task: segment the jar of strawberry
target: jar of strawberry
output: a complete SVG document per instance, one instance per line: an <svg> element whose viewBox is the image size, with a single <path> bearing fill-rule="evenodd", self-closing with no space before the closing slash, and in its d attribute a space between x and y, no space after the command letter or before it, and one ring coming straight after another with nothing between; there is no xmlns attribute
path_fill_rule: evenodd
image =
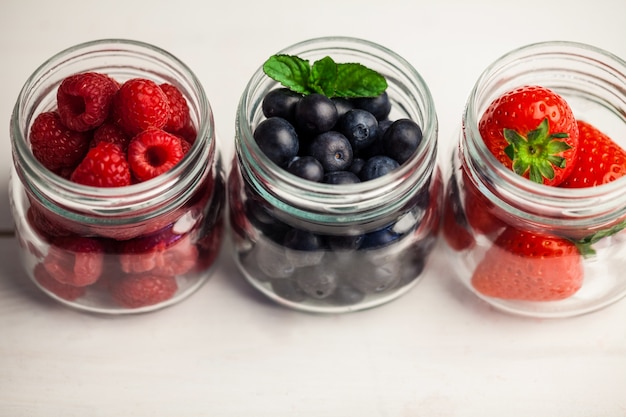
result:
<svg viewBox="0 0 626 417"><path fill-rule="evenodd" d="M609 305L626 295L626 282L621 274L625 266L626 240L626 136L626 63L617 56L592 46L573 42L555 41L529 45L506 54L490 65L478 79L468 99L458 140L450 162L451 169L446 176L446 193L442 227L454 270L462 283L476 295L494 307L515 314L536 317L565 317L591 312Z"/></svg>
<svg viewBox="0 0 626 417"><path fill-rule="evenodd" d="M154 46L131 40L107 39L84 43L65 50L45 61L27 80L19 94L11 119L10 130L14 161L9 187L11 204L22 261L27 275L47 294L66 305L90 312L118 314L151 311L180 301L198 289L210 275L222 241L222 214L225 201L225 186L210 104L198 79L185 64L169 53Z"/></svg>
<svg viewBox="0 0 626 417"><path fill-rule="evenodd" d="M442 183L437 166L437 116L429 89L417 71L401 57L382 46L359 39L340 37L328 37L308 40L291 46L270 57L254 74L243 92L237 112L235 154L229 177L229 210L236 262L243 275L259 291L281 305L298 310L319 313L343 313L377 306L397 298L411 289L423 274L438 231Z"/></svg>

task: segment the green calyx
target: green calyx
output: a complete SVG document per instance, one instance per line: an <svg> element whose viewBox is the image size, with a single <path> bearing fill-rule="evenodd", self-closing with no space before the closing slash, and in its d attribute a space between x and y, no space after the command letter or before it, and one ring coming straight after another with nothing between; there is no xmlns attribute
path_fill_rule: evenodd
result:
<svg viewBox="0 0 626 417"><path fill-rule="evenodd" d="M375 71L357 63L337 63L331 58L327 56L315 62L311 65L309 61L293 55L279 54L270 57L263 65L263 71L268 76L291 90L305 95L315 93L320 93L330 98L335 97L357 98L362 97L375 97L383 93L388 86L385 77Z"/></svg>
<svg viewBox="0 0 626 417"><path fill-rule="evenodd" d="M555 176L555 167L563 169L566 165L566 160L560 154L572 147L564 141L560 140L569 136L567 133L557 133L549 134L549 123L546 117L535 130L530 131L526 138L513 129L503 129L504 137L509 144L504 150L506 154L512 161L513 172L523 176L527 174L530 180L537 183L543 183L545 179L552 180Z"/></svg>
<svg viewBox="0 0 626 417"><path fill-rule="evenodd" d="M579 240L573 241L573 242L578 249L581 254L586 258L595 255L596 251L593 247L594 244L601 240L605 238L613 235L621 231L626 228L626 220L625 220L607 229L601 230L591 235L585 237Z"/></svg>

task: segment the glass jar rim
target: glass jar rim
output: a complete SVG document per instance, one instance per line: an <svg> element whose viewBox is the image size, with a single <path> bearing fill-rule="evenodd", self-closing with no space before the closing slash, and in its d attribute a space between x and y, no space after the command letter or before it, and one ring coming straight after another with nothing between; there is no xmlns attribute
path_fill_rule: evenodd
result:
<svg viewBox="0 0 626 417"><path fill-rule="evenodd" d="M594 187L576 188L562 188L535 183L524 178L503 166L488 149L482 140L478 128L478 120L481 113L488 104L479 100L479 92L498 81L497 76L526 59L538 59L538 57L567 57L601 69L604 74L608 74L622 92L626 90L626 61L615 55L598 47L578 42L557 40L533 43L513 50L499 57L482 72L471 91L464 110L462 132L463 140L462 145L479 158L465 158L465 165L470 167L468 173L473 182L482 189L490 200L500 206L510 208L507 204L502 204L501 197L515 195L518 201L528 202L533 205L541 204L546 211L557 217L564 214L575 219L579 217L587 218L598 214L613 215L626 214L626 177L619 178L609 183ZM626 112L626 95L622 94L623 111ZM493 192L494 186L500 187L497 198ZM625 112L620 117L626 124Z"/></svg>
<svg viewBox="0 0 626 417"><path fill-rule="evenodd" d="M150 204L157 198L178 193L187 185L180 177L196 177L204 164L197 163L215 150L213 113L205 92L197 76L185 63L169 52L151 44L137 40L117 38L105 38L85 42L63 49L44 61L27 79L19 93L12 114L10 124L14 163L21 165L17 173L33 187L45 195L51 192L62 202L64 207L81 211L87 202L92 213L105 216L129 212ZM22 120L24 116L33 118L33 114L24 114L32 89L53 70L74 59L79 60L90 54L124 52L134 52L144 54L152 54L154 59L183 76L197 97L199 122L197 128L197 138L181 161L166 173L147 181L122 187L95 187L75 183L56 174L44 167L33 155L28 144L28 132L23 130Z"/></svg>
<svg viewBox="0 0 626 417"><path fill-rule="evenodd" d="M238 154L243 154L246 161L254 161L255 171L260 172L257 180L266 185L269 181L280 185L272 189L283 198L289 200L294 196L305 198L324 211L338 214L358 210L363 204L400 188L407 188L407 179L411 178L424 177L424 172L434 167L429 162L437 152L436 143L438 124L434 101L426 82L414 67L405 59L393 51L379 44L359 38L344 36L325 36L305 40L282 49L276 53L293 55L320 52L329 48L357 53L374 55L386 65L393 66L402 71L414 91L418 91L423 104L424 119L421 126L424 138L418 149L407 162L383 177L350 185L336 185L304 180L279 167L262 152L253 138L253 130L249 111L260 104L251 101L257 86L264 81L279 85L264 74L262 66L258 67L244 89L237 111L237 135L236 148ZM417 171L414 165L419 165Z"/></svg>

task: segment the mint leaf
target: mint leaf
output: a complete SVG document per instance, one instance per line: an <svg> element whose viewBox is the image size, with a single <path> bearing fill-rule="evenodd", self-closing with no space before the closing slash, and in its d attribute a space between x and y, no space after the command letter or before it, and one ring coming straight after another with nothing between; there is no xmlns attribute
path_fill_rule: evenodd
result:
<svg viewBox="0 0 626 417"><path fill-rule="evenodd" d="M309 61L293 55L279 54L270 57L263 65L263 71L271 78L295 92L303 94L320 93L330 98L335 97L355 98L360 97L377 97L386 90L388 85L384 76L373 70L359 63L337 63L331 58L327 56L310 65Z"/></svg>
<svg viewBox="0 0 626 417"><path fill-rule="evenodd" d="M263 66L263 71L271 78L279 82L288 88L298 93L307 94L311 92L308 87L308 82L310 74L310 65L308 61L295 56L281 54L279 55L274 55L267 60Z"/></svg>
<svg viewBox="0 0 626 417"><path fill-rule="evenodd" d="M337 64L328 56L315 62L312 67L309 80L309 88L318 93L326 95L328 97L332 97L334 93L337 76Z"/></svg>
<svg viewBox="0 0 626 417"><path fill-rule="evenodd" d="M346 97L374 97L383 93L387 87L387 83L384 77L375 71L357 63L345 63L337 65L337 80L335 88L335 96Z"/></svg>

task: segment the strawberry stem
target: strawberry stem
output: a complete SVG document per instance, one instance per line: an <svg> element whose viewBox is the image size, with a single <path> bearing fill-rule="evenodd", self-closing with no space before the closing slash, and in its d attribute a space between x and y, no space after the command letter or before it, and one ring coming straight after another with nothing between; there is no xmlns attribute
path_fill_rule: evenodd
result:
<svg viewBox="0 0 626 417"><path fill-rule="evenodd" d="M566 159L558 155L572 147L564 141L558 139L568 138L568 133L557 133L549 134L549 123L548 118L544 118L537 128L529 132L526 137L512 129L505 128L502 133L509 144L505 149L505 153L512 161L512 165L513 171L519 175L523 176L528 173L529 179L537 183L543 183L544 179L552 180L555 175L554 167L560 168L564 168L566 164Z"/></svg>
<svg viewBox="0 0 626 417"><path fill-rule="evenodd" d="M626 228L626 220L625 220L607 229L603 229L593 234L587 236L579 240L573 241L576 246L581 254L586 258L592 256L596 254L596 250L591 246L596 243L602 239L608 237L617 233L621 231Z"/></svg>

